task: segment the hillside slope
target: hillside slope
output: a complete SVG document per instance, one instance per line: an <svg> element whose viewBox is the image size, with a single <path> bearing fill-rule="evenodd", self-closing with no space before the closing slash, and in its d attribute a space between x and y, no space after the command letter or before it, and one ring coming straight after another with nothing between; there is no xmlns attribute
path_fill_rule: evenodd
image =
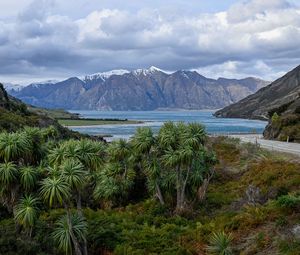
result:
<svg viewBox="0 0 300 255"><path fill-rule="evenodd" d="M16 131L26 126L44 128L52 126L58 131L61 137L80 137L81 135L68 129L63 127L57 122L55 118L50 117L53 113L44 109L29 107L21 101L11 96L9 96L4 88L3 84L0 83L0 131L7 131L9 132Z"/></svg>
<svg viewBox="0 0 300 255"><path fill-rule="evenodd" d="M261 119L270 120L264 132L264 137L268 139L275 139L283 141L289 141L300 142L300 65L288 73L281 78L275 81L268 86L260 90L256 93L246 98L215 113L215 116L220 117L231 117L255 119Z"/></svg>
<svg viewBox="0 0 300 255"><path fill-rule="evenodd" d="M300 66L297 67L269 85L261 89L254 94L247 97L238 102L227 107L215 113L216 117L235 117L239 118L260 119L269 119L273 113L277 109L286 108L278 111L288 113L292 113L296 110L300 96Z"/></svg>
<svg viewBox="0 0 300 255"><path fill-rule="evenodd" d="M105 110L153 110L165 108L196 109L215 109L220 108L235 102L253 93L269 83L255 78L248 78L239 80L221 78L217 80L207 78L196 72L186 71L179 71L169 74L155 67L147 69L139 69L131 72L123 70L91 75L80 79L75 77L58 83L32 84L18 91L13 91L12 94L23 101L30 104L42 107L53 108L76 109Z"/></svg>

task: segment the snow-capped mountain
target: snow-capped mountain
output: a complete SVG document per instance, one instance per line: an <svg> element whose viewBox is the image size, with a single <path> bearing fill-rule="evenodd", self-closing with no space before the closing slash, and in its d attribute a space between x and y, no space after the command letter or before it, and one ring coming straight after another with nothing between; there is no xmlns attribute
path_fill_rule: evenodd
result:
<svg viewBox="0 0 300 255"><path fill-rule="evenodd" d="M99 79L105 80L109 78L113 75L119 75L117 76L123 75L127 73L130 73L130 71L122 69L118 69L120 70L113 70L106 72L95 73L90 75L87 75L83 77L78 77L82 80L85 81Z"/></svg>
<svg viewBox="0 0 300 255"><path fill-rule="evenodd" d="M13 91L17 91L15 92L22 90L20 89L24 88L24 86L17 84L7 83L5 83L3 84L5 89L7 89L5 90L9 92Z"/></svg>
<svg viewBox="0 0 300 255"><path fill-rule="evenodd" d="M27 86L37 87L45 85L49 85L58 83L60 81L56 80L44 80L46 81L41 81L32 83ZM23 87L24 89L24 86Z"/></svg>
<svg viewBox="0 0 300 255"><path fill-rule="evenodd" d="M17 97L30 104L49 108L115 110L153 110L163 108L204 109L213 109L220 108L235 102L255 92L259 89L267 84L267 82L253 78L248 78L239 80L233 79L220 79L216 80L207 78L194 71L178 71L170 73L153 66L147 69L139 69L131 71L121 69L107 72L97 73L78 78L74 77L60 82L54 83L48 81L43 83L34 83L18 91L12 91L12 95Z"/></svg>
<svg viewBox="0 0 300 255"><path fill-rule="evenodd" d="M145 69L137 69L131 72L134 74L137 75L142 75L146 76L154 73L157 72L167 73L167 72L154 66L149 67L151 68Z"/></svg>

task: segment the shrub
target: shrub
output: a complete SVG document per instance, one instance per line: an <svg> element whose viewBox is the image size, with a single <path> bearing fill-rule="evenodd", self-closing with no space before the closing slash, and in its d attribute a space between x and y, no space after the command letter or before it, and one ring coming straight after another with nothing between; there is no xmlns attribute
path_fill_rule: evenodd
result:
<svg viewBox="0 0 300 255"><path fill-rule="evenodd" d="M232 238L231 234L227 234L224 232L219 232L217 233L213 233L210 239L209 245L207 246L207 250L209 254L216 255L231 255L233 254L231 246Z"/></svg>
<svg viewBox="0 0 300 255"><path fill-rule="evenodd" d="M274 123L275 125L278 124L278 123L280 119L279 115L275 112L276 113L273 113L271 120L273 125Z"/></svg>
<svg viewBox="0 0 300 255"><path fill-rule="evenodd" d="M300 242L295 240L290 239L288 240L281 240L279 243L279 249L281 253L281 254L290 255L299 255L300 246Z"/></svg>
<svg viewBox="0 0 300 255"><path fill-rule="evenodd" d="M295 195L289 194L288 195L284 195L279 197L277 200L277 205L282 208L286 208L293 209L298 208L296 207L300 206L300 197L299 195Z"/></svg>

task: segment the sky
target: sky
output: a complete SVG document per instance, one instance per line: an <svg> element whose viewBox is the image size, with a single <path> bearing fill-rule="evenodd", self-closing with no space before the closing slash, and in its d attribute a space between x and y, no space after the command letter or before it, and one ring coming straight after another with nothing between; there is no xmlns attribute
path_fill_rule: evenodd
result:
<svg viewBox="0 0 300 255"><path fill-rule="evenodd" d="M24 84L32 82L53 79L60 80L73 76L79 76L116 69L126 69L130 70L155 66L161 69L170 71L181 70L195 70L207 77L216 78L220 77L239 78L253 76L271 81L277 79L288 71L300 64L300 0L155 0L0 0L0 81Z"/></svg>

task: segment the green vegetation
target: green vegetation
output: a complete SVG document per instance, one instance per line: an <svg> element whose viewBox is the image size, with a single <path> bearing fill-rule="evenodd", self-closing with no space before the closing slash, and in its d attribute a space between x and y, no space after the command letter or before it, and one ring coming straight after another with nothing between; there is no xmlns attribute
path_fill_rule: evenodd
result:
<svg viewBox="0 0 300 255"><path fill-rule="evenodd" d="M280 116L275 113L272 118L271 122L267 128L270 138L277 139L281 141L299 142L300 140L300 115L299 113L291 114L284 114Z"/></svg>
<svg viewBox="0 0 300 255"><path fill-rule="evenodd" d="M203 127L197 124L166 123L155 137L150 128L140 128L130 141L120 140L108 144L88 139L62 139L54 129L25 128L13 133L4 132L0 134L0 254L38 254L42 255L59 254L162 254L166 255L177 254L283 254L298 255L300 246L299 239L294 230L300 223L300 170L299 159L265 151L253 144L240 144L237 139L219 138L208 138Z"/></svg>
<svg viewBox="0 0 300 255"><path fill-rule="evenodd" d="M286 104L284 104L279 107L268 112L269 116L272 116L264 132L264 136L268 139L274 139L282 141L296 142L300 142L300 102L299 97L294 100Z"/></svg>
<svg viewBox="0 0 300 255"><path fill-rule="evenodd" d="M67 126L83 126L102 125L121 124L136 124L143 123L139 121L129 120L107 119L66 119L58 118L58 122L62 125Z"/></svg>
<svg viewBox="0 0 300 255"><path fill-rule="evenodd" d="M275 112L272 116L271 121L273 122L271 123L277 124L279 121L279 115Z"/></svg>
<svg viewBox="0 0 300 255"><path fill-rule="evenodd" d="M0 132L6 131L7 132L15 132L21 129L26 126L31 127L47 128L51 128L53 132L57 132L59 139L72 138L77 139L86 137L90 137L76 132L72 131L62 126L57 122L56 117L63 116L69 118L78 118L78 116L73 114L68 113L62 110L50 110L32 107L28 106L17 99L9 96L5 90L2 84L0 82ZM101 139L100 137L96 139Z"/></svg>
<svg viewBox="0 0 300 255"><path fill-rule="evenodd" d="M233 238L232 237L230 234L228 235L224 232L220 232L218 233L213 233L210 240L210 244L208 245L207 250L210 254L225 255L233 255L232 250L230 246L230 244Z"/></svg>
<svg viewBox="0 0 300 255"><path fill-rule="evenodd" d="M78 119L79 117L79 115L74 113L71 113L62 109L49 109L36 107L32 106L29 106L27 107L29 111L34 113L40 115L46 116L55 119Z"/></svg>

